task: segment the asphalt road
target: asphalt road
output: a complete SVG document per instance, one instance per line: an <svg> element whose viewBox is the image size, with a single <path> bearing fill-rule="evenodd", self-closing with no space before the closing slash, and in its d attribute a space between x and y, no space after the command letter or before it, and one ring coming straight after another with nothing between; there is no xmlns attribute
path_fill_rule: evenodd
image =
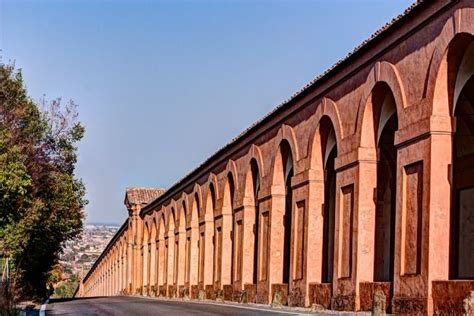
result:
<svg viewBox="0 0 474 316"><path fill-rule="evenodd" d="M297 315L300 313L295 313L277 310L272 310L265 307L254 307L247 305L238 306L200 302L173 301L132 297L98 297L94 298L81 298L69 300L51 300L46 309L46 315L51 316L67 315L68 316L79 315L83 316L98 315L111 315L116 316L125 315L129 316L136 315L280 315Z"/></svg>

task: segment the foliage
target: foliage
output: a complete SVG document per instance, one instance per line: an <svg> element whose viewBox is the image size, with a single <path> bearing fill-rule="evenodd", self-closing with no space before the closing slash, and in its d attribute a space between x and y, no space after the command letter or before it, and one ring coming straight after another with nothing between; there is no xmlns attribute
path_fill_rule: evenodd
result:
<svg viewBox="0 0 474 316"><path fill-rule="evenodd" d="M48 102L45 98L38 104L29 97L23 83L21 72L12 66L0 63L0 249L13 259L15 283L22 298L43 298L46 294L46 283L51 269L56 262L65 241L72 239L82 231L83 209L87 202L84 198L85 188L81 180L75 177L74 170L77 159L76 143L81 140L84 134L84 127L77 120L76 105L71 100L64 105L60 98Z"/></svg>
<svg viewBox="0 0 474 316"><path fill-rule="evenodd" d="M63 282L57 286L54 290L53 298L72 298L74 295L79 285L79 279L77 275L72 275L71 278Z"/></svg>

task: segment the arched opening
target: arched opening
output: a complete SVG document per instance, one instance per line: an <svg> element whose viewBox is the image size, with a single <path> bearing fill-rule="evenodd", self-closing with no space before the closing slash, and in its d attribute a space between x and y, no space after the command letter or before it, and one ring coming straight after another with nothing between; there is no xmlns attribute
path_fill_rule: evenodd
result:
<svg viewBox="0 0 474 316"><path fill-rule="evenodd" d="M150 263L149 264L150 268L149 269L149 289L150 293L153 293L153 291L156 291L157 278L156 273L157 275L157 271L156 269L157 265L156 260L157 262L157 226L155 218L152 219L151 226L150 236L149 259Z"/></svg>
<svg viewBox="0 0 474 316"><path fill-rule="evenodd" d="M143 236L142 257L143 268L142 273L142 284L144 293L142 294L146 294L147 290L150 264L149 266L149 253L150 231L148 223L148 221L145 225L144 235Z"/></svg>
<svg viewBox="0 0 474 316"><path fill-rule="evenodd" d="M178 290L178 286L184 285L186 273L186 246L187 242L186 237L186 232L187 212L186 205L183 203L179 209L179 217L178 228L175 235L175 283L177 286L176 290Z"/></svg>
<svg viewBox="0 0 474 316"><path fill-rule="evenodd" d="M182 214L185 214L186 218L185 223L186 228L185 247L185 256L184 283L188 285L189 285L190 280L191 258L191 229L190 225L188 228L187 217L187 210L185 202L183 200L182 205Z"/></svg>
<svg viewBox="0 0 474 316"><path fill-rule="evenodd" d="M372 115L377 153L376 205L375 234L374 281L379 282L393 282L394 272L395 221L396 204L397 150L394 144L395 133L398 129L398 119L394 97L389 87L384 83L378 83L374 88L371 97Z"/></svg>
<svg viewBox="0 0 474 316"><path fill-rule="evenodd" d="M156 270L158 275L158 279L157 282L158 286L164 285L166 283L167 269L167 253L165 250L166 246L165 245L165 224L164 226L165 219L163 213L162 214L159 221L158 236L158 255L157 266ZM158 287L158 291L160 290Z"/></svg>
<svg viewBox="0 0 474 316"><path fill-rule="evenodd" d="M453 113L455 120L455 131L452 142L452 181L451 186L452 190L451 211L451 238L450 275L451 279L474 279L474 252L472 251L474 242L474 42L471 37L460 61L455 81L453 98L454 106Z"/></svg>
<svg viewBox="0 0 474 316"><path fill-rule="evenodd" d="M293 157L290 145L287 140L283 140L280 144L278 153L277 154L274 167L274 186L279 189L283 196L282 200L276 198L272 207L272 211L277 212L282 211L283 219L283 237L281 271L281 282L285 284L289 284L290 276L291 244L292 216L292 193L291 180L294 174ZM268 272L264 268L268 254L266 249L268 244L268 233L263 233L262 237L266 240L261 244L262 262L261 276L265 278ZM261 231L265 232L268 231L268 224L264 224ZM281 216L276 213L271 216Z"/></svg>
<svg viewBox="0 0 474 316"><path fill-rule="evenodd" d="M337 156L337 146L334 128L330 119L326 116L321 119L319 124L320 150L322 158L322 164L324 172L324 191L323 214L323 240L322 279L322 283L331 283L333 276L334 251L335 223L335 212L336 182L335 159Z"/></svg>
<svg viewBox="0 0 474 316"><path fill-rule="evenodd" d="M253 261L253 269L252 280L253 284L257 284L258 276L258 272L257 268L258 264L258 258L259 226L259 204L258 197L260 189L260 176L259 172L258 165L255 159L252 159L250 164L251 168L252 200L254 204L255 209L254 224L254 230L253 228L254 236Z"/></svg>
<svg viewBox="0 0 474 316"><path fill-rule="evenodd" d="M176 278L176 271L177 263L174 262L177 261L176 251L177 253L177 247L175 247L175 230L176 220L175 211L172 207L169 217L168 232L168 239L166 244L168 263L167 268L168 266L167 283L169 285L174 285Z"/></svg>
<svg viewBox="0 0 474 316"><path fill-rule="evenodd" d="M189 238L189 246L187 250L188 257L187 259L188 265L187 269L188 277L188 282L192 285L196 285L198 282L198 275L200 250L199 239L199 217L200 209L199 198L197 193L195 193L193 199L191 210L190 218L190 222L187 234L187 238Z"/></svg>
<svg viewBox="0 0 474 316"><path fill-rule="evenodd" d="M228 173L224 187L222 211L222 217L216 223L216 243L215 247L217 248L217 272L216 274L221 286L227 284L232 284L233 280L234 258L234 245L232 236L233 232L233 218L234 214L233 210L235 185L234 184L234 179L231 173Z"/></svg>
<svg viewBox="0 0 474 316"><path fill-rule="evenodd" d="M214 283L215 279L216 263L214 259L216 255L214 236L214 218L216 202L216 192L213 183L210 183L206 200L206 212L204 215L204 221L200 231L200 243L202 246L200 249L200 264L199 262L200 269L199 278L203 285L210 285Z"/></svg>

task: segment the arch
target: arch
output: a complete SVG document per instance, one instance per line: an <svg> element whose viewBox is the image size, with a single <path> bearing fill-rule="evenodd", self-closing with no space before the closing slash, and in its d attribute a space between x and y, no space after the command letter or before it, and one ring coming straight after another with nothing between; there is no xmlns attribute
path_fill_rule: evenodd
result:
<svg viewBox="0 0 474 316"><path fill-rule="evenodd" d="M254 203L256 198L255 193L260 189L261 185L261 173L260 175L261 166L256 158L252 157L249 161L247 169L245 173L246 174L245 178L244 187L244 198L249 201L245 204L250 204ZM258 181L258 190L257 187L257 183Z"/></svg>
<svg viewBox="0 0 474 316"><path fill-rule="evenodd" d="M474 71L474 62L465 59L466 53L474 54L474 46L469 46L473 43L474 36L467 33L460 33L455 35L447 45L440 57L439 65L437 67L437 71L435 75L435 82L433 86L433 97L432 114L435 115L449 116L454 115L455 110L455 106L462 88ZM466 71L463 73L460 72L462 67ZM462 74L460 78L457 77Z"/></svg>
<svg viewBox="0 0 474 316"><path fill-rule="evenodd" d="M234 211L235 187L235 182L232 170L229 170L225 179L222 200L222 217L216 221L216 233L215 244L217 256L217 271L216 273L222 285L232 283L234 278L234 244L233 240L234 226Z"/></svg>
<svg viewBox="0 0 474 316"><path fill-rule="evenodd" d="M435 97L440 98L438 106L445 105L444 109L433 109L450 115L453 123L453 134L451 146L451 162L450 189L451 201L450 210L451 224L450 228L449 271L449 279L474 279L474 256L471 251L474 240L474 223L473 219L474 201L474 120L473 116L474 110L474 35L463 33L457 35L450 43L444 57L436 84Z"/></svg>
<svg viewBox="0 0 474 316"><path fill-rule="evenodd" d="M164 240L165 234L165 216L163 212L161 212L160 216L159 214L158 227L158 240Z"/></svg>
<svg viewBox="0 0 474 316"><path fill-rule="evenodd" d="M453 105L454 103L454 81L452 77L456 70L456 64L460 62L459 57L456 52L464 52L462 41L464 43L465 39L474 36L474 26L471 22L474 18L474 8L468 7L463 8L458 8L450 19L446 21L440 34L437 39L436 48L431 58L430 66L427 77L429 81L426 88L425 96L432 100L432 106L431 111L432 115L443 116L449 116L450 113L454 113ZM446 99L449 105L447 108Z"/></svg>
<svg viewBox="0 0 474 316"><path fill-rule="evenodd" d="M246 261L247 264L252 264L252 272L251 278L252 284L257 284L258 280L258 261L259 225L259 204L258 197L261 186L261 178L259 165L257 160L254 156L250 160L246 174L245 181L244 198L246 202L244 204L248 206L246 212L249 212L250 217L245 215L246 224L245 227L249 227L253 232L253 242L250 243L247 241L246 245L250 245L248 253L250 253L254 257ZM243 253L243 249L240 249L240 253ZM242 258L238 258L239 260L243 260ZM242 248L244 243L242 242Z"/></svg>
<svg viewBox="0 0 474 316"><path fill-rule="evenodd" d="M193 202L194 204L197 200L196 208L197 206L197 220L199 223L199 219L203 214L203 210L204 208L202 204L203 200L202 199L202 193L201 186L196 183L195 184L192 192ZM193 216L194 216L191 212L191 220L193 220Z"/></svg>
<svg viewBox="0 0 474 316"><path fill-rule="evenodd" d="M168 217L168 233L174 235L176 227L176 215L175 206L171 206Z"/></svg>
<svg viewBox="0 0 474 316"><path fill-rule="evenodd" d="M339 146L345 136L342 125L337 104L329 98L323 98L311 120L314 122L314 129L309 134L309 139L312 140L308 142L308 154L310 155L309 164L310 169L322 170L323 164L322 156L313 154L321 149L321 137L320 133L321 131L320 127L321 121L325 121L325 118L330 121L334 133L334 142Z"/></svg>
<svg viewBox="0 0 474 316"><path fill-rule="evenodd" d="M150 269L149 254L150 231L148 220L145 220L142 248L142 275L141 286L143 287L144 293L146 293L149 280L148 281Z"/></svg>
<svg viewBox="0 0 474 316"><path fill-rule="evenodd" d="M239 175L237 167L235 161L231 160L230 159L227 163L226 168L224 171L224 175L225 173L227 177L227 179L229 179L229 175L232 179L232 180L234 188L235 189L237 190L238 184L239 183L238 179L238 175Z"/></svg>
<svg viewBox="0 0 474 316"><path fill-rule="evenodd" d="M216 199L217 195L216 188L214 181L211 181L208 186L207 194L206 199L206 207L205 214L204 216L206 221L213 221L215 213L216 205L217 201Z"/></svg>
<svg viewBox="0 0 474 316"><path fill-rule="evenodd" d="M236 192L235 183L234 177L232 171L228 171L226 179L224 184L223 197L222 214L225 215L230 215L233 213L235 193Z"/></svg>
<svg viewBox="0 0 474 316"><path fill-rule="evenodd" d="M283 221L277 229L281 229L284 235L281 246L279 245L282 254L282 261L279 263L281 271L281 278L280 283L289 284L290 278L291 241L293 195L292 190L291 181L294 174L294 164L295 162L290 143L285 139L280 143L274 159L273 170L273 177L272 194L274 195L272 203L272 217L276 217L283 216Z"/></svg>
<svg viewBox="0 0 474 316"><path fill-rule="evenodd" d="M293 147L296 143L295 140L291 141L292 138L288 138L284 137L286 138L282 138L275 149L275 154L273 158L272 165L272 184L273 190L282 190L284 185L285 177L285 170L288 166L284 165L284 159L287 157L291 157L291 166L292 168L297 160L298 162L297 157L295 160L295 154L297 154L297 149ZM282 147L284 152L284 158L283 156Z"/></svg>
<svg viewBox="0 0 474 316"><path fill-rule="evenodd" d="M187 224L188 211L186 203L186 198L184 195L183 198L181 202L179 216L179 231L185 231Z"/></svg>
<svg viewBox="0 0 474 316"><path fill-rule="evenodd" d="M201 207L205 209L201 212L204 214L200 218L200 233L199 237L200 249L199 253L198 282L202 285L214 285L214 279L215 264L214 255L214 219L216 206L217 188L216 184L217 182L217 177L211 172L208 177L206 194Z"/></svg>
<svg viewBox="0 0 474 316"><path fill-rule="evenodd" d="M401 121L400 117L399 106L391 88L385 81L378 81L373 87L369 95L365 100L366 104L362 108L363 110L360 117L359 136L358 134L359 147L366 148L370 148L375 150L381 133L391 115L396 114L398 118L397 122Z"/></svg>
<svg viewBox="0 0 474 316"><path fill-rule="evenodd" d="M312 169L316 171L317 179L322 182L314 196L317 201L323 205L322 214L320 215L309 209L309 216L321 217L322 231L318 239L322 246L321 267L321 279L323 283L332 283L335 242L335 216L336 194L336 181L335 160L338 153L342 135L342 131L338 131L338 117L334 115L328 115L330 112L326 110L321 112L313 134L313 138L310 142L311 147L310 156L310 165ZM300 269L305 257L304 235L298 239L303 240L296 250L295 256L298 260ZM335 107L334 103L331 108Z"/></svg>
<svg viewBox="0 0 474 316"><path fill-rule="evenodd" d="M252 160L254 160L258 167L259 173L260 173L262 178L264 177L265 173L265 163L263 158L262 153L260 148L254 144L252 144L249 151L247 155L248 162L246 165L248 169L249 167L250 169L251 164L250 164ZM247 170L246 174L249 171Z"/></svg>
<svg viewBox="0 0 474 316"><path fill-rule="evenodd" d="M165 249L166 248L165 241L165 215L162 209L158 215L159 216L158 221L158 228L157 232L158 244L158 252L157 257L158 255L157 266L157 285L159 286L165 284L167 279L167 257L168 255Z"/></svg>
<svg viewBox="0 0 474 316"><path fill-rule="evenodd" d="M403 118L404 110L407 106L406 95L403 83L396 66L386 61L376 63L370 72L364 85L364 88L358 110L356 128L355 132L358 133L359 147L367 147L367 144L364 144L364 137L367 127L363 124L367 122L367 107L370 103L373 91L376 90L376 86L382 83L386 85L390 90L393 96L395 102L396 110L400 122L404 122Z"/></svg>
<svg viewBox="0 0 474 316"><path fill-rule="evenodd" d="M199 222L199 215L201 212L201 204L198 192L194 192L194 193L192 196L192 202L191 207L190 218L191 226L197 226Z"/></svg>
<svg viewBox="0 0 474 316"><path fill-rule="evenodd" d="M376 77L373 82L375 83L367 97L363 99L367 103L363 105L359 123L359 146L366 151L366 155L376 163L366 167L372 170L364 179L365 185L370 188L375 188L375 199L367 201L373 208L375 216L374 243L374 269L373 276L375 282L392 282L394 277L395 245L396 192L397 182L397 158L398 152L395 146L395 133L399 128L405 105L399 103L406 102L399 98L400 88L395 86L395 91L391 88L395 85Z"/></svg>
<svg viewBox="0 0 474 316"><path fill-rule="evenodd" d="M274 153L271 165L271 171L272 187L277 190L281 188L281 183L277 183L280 176L281 175L275 174L275 170L282 170L278 164L282 162L277 160L283 143L288 144L289 151L291 154L292 160L295 164L299 160L300 154L299 156L298 144L296 136L293 130L290 126L283 124L280 129L274 141L275 141Z"/></svg>

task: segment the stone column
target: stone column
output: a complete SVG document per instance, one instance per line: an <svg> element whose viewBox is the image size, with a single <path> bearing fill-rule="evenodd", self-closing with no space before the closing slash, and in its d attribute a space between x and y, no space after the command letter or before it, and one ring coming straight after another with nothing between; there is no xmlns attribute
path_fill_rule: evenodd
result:
<svg viewBox="0 0 474 316"><path fill-rule="evenodd" d="M191 229L191 239L189 265L189 280L190 286L199 284L198 283L198 269L199 261L198 263L199 255L198 251L199 233L199 228L197 224L192 224ZM189 290L191 291L191 286Z"/></svg>
<svg viewBox="0 0 474 316"><path fill-rule="evenodd" d="M235 247L234 246L235 252L240 251L241 260L240 273L240 280L235 280L238 281L234 290L243 290L246 283L247 284L253 284L253 275L255 267L254 266L254 250L257 245L255 245L255 234L257 229L255 221L255 216L256 208L253 201L248 201L238 213L236 210L236 220L241 220L243 225L242 230L242 243L235 239L236 245L240 245ZM234 226L237 227L236 222L234 222ZM240 250L236 249L240 246Z"/></svg>
<svg viewBox="0 0 474 316"><path fill-rule="evenodd" d="M179 293L179 290L180 286L184 286L184 281L186 261L186 233L185 229L181 228L179 228L179 232L176 236L178 243L178 249L177 253L179 257L174 259L177 260L177 276L175 276L175 278L177 282L177 293Z"/></svg>
<svg viewBox="0 0 474 316"><path fill-rule="evenodd" d="M157 268L156 260L156 256L157 248L156 241L155 237L153 237L150 244L149 245L149 262L150 260L149 266L148 287L148 291L149 295L154 295L153 290L157 291L156 284L156 266Z"/></svg>

